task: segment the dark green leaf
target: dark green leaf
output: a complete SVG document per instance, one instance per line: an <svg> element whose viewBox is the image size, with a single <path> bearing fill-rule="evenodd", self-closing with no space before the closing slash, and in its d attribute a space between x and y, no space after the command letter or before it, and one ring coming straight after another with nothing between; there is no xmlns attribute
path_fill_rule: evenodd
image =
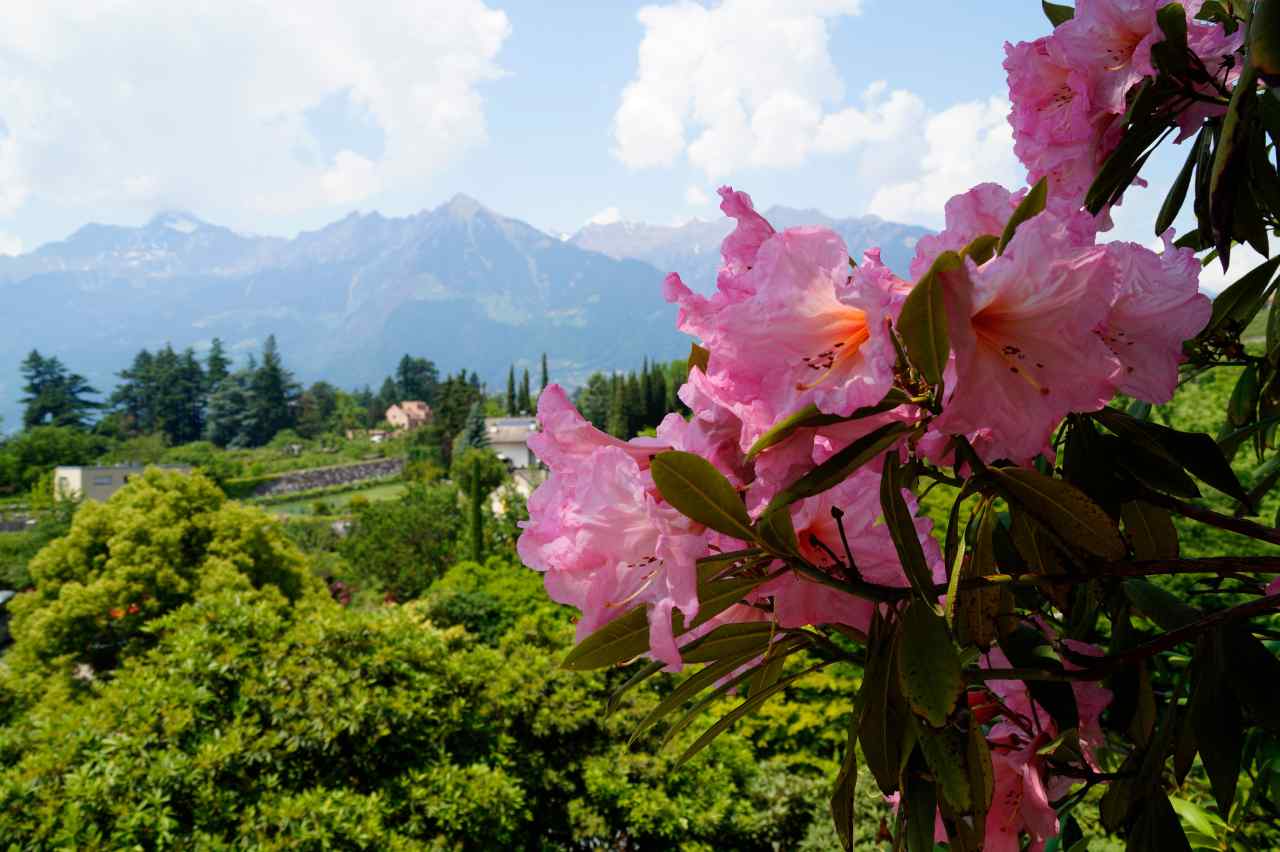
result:
<svg viewBox="0 0 1280 852"><path fill-rule="evenodd" d="M1257 366L1251 363L1242 372L1236 383L1228 403L1227 418L1230 425L1240 428L1256 420L1260 391Z"/></svg>
<svg viewBox="0 0 1280 852"><path fill-rule="evenodd" d="M1014 235L1018 227L1024 222L1040 213L1044 210L1047 199L1048 185L1048 180L1047 177L1040 179L1029 191L1019 204L1008 221L1001 236L997 249L997 254L1002 254Z"/></svg>
<svg viewBox="0 0 1280 852"><path fill-rule="evenodd" d="M824 664L820 663L805 669L797 674L784 678L755 694L751 695L715 723L694 742L676 761L677 767L685 763L713 741L718 736L746 715L756 711L768 700L785 689L793 683L821 668Z"/></svg>
<svg viewBox="0 0 1280 852"><path fill-rule="evenodd" d="M842 847L847 852L853 851L856 803L857 761L857 737L865 705L860 694L854 705L848 739L843 760L835 783L830 802L831 812Z"/></svg>
<svg viewBox="0 0 1280 852"><path fill-rule="evenodd" d="M1189 67L1188 56L1186 12L1180 3L1170 3L1157 10L1157 24L1165 36L1164 40L1152 46L1152 58L1159 69L1167 75L1182 77Z"/></svg>
<svg viewBox="0 0 1280 852"><path fill-rule="evenodd" d="M1130 185L1151 151L1151 147L1164 133L1167 126L1164 121L1143 117L1140 122L1128 128L1117 146L1107 158L1086 195L1085 207L1096 216L1105 206L1114 202Z"/></svg>
<svg viewBox="0 0 1280 852"><path fill-rule="evenodd" d="M564 669L583 671L607 667L639 656L649 649L649 628L646 607L639 606L595 631L572 649L561 664Z"/></svg>
<svg viewBox="0 0 1280 852"><path fill-rule="evenodd" d="M901 751L906 719L897 685L896 642L878 611L873 619L868 645L867 663L859 693L859 701L865 693L865 708L859 729L859 739L868 767L884 795L890 795L899 789L899 771L903 756Z"/></svg>
<svg viewBox="0 0 1280 852"><path fill-rule="evenodd" d="M1177 815L1164 792L1157 790L1143 798L1137 819L1130 832L1126 846L1126 852L1191 852L1191 847L1187 840Z"/></svg>
<svg viewBox="0 0 1280 852"><path fill-rule="evenodd" d="M634 743L644 731L723 678L739 666L745 665L756 653L740 653L711 663L683 680L637 725L630 738L630 742Z"/></svg>
<svg viewBox="0 0 1280 852"><path fill-rule="evenodd" d="M1228 268L1232 238L1236 233L1237 200L1248 194L1248 188L1239 178L1247 173L1248 135L1252 126L1251 120L1256 101L1256 78L1252 66L1247 62L1234 91L1221 127L1210 178L1210 210L1215 244L1224 269Z"/></svg>
<svg viewBox="0 0 1280 852"><path fill-rule="evenodd" d="M976 722L971 721L968 737L966 764L968 770L970 787L973 795L973 808L978 813L986 813L991 807L994 790L994 772L989 745L981 728Z"/></svg>
<svg viewBox="0 0 1280 852"><path fill-rule="evenodd" d="M945 284L943 275L951 271L964 269L964 261L956 252L948 251L939 255L930 268L917 282L905 300L896 326L913 364L930 384L936 385L940 383L949 358L950 348L945 299Z"/></svg>
<svg viewBox="0 0 1280 852"><path fill-rule="evenodd" d="M1274 733L1280 733L1280 660L1260 641L1245 629L1233 626L1220 630L1225 657L1231 664L1226 673L1229 686L1249 715L1252 721ZM1280 762L1276 768L1280 773Z"/></svg>
<svg viewBox="0 0 1280 852"><path fill-rule="evenodd" d="M937 730L919 725L919 745L942 797L954 811L966 812L971 809L973 800L967 763L968 747L968 737L952 725Z"/></svg>
<svg viewBox="0 0 1280 852"><path fill-rule="evenodd" d="M972 259L975 264L981 265L994 256L1000 244L1000 238L990 234L983 234L976 237L960 251L962 257Z"/></svg>
<svg viewBox="0 0 1280 852"><path fill-rule="evenodd" d="M771 499L765 510L766 515L797 501L823 492L841 483L859 468L876 458L898 442L909 429L905 424L891 423L880 427L855 441L781 491Z"/></svg>
<svg viewBox="0 0 1280 852"><path fill-rule="evenodd" d="M1184 203L1196 165L1203 154L1202 148L1209 145L1211 140L1211 133L1207 128L1201 130L1189 152L1184 165L1169 190L1156 219L1155 232L1157 236L1163 235L1173 222ZM1187 234L1182 238L1187 240Z"/></svg>
<svg viewBox="0 0 1280 852"><path fill-rule="evenodd" d="M655 455L650 464L650 471L657 489L665 500L687 517L712 529L741 540L749 542L755 538L744 503L734 486L707 460L693 453L677 451L668 451Z"/></svg>
<svg viewBox="0 0 1280 852"><path fill-rule="evenodd" d="M944 621L924 600L912 600L903 612L901 631L898 642L897 673L902 694L913 712L934 728L943 727L955 709L964 689L961 660Z"/></svg>
<svg viewBox="0 0 1280 852"><path fill-rule="evenodd" d="M898 459L894 453L887 453L885 458L880 491L880 499L885 522L906 575L917 593L926 601L934 599L932 573L925 558L914 519L902 494Z"/></svg>
<svg viewBox="0 0 1280 852"><path fill-rule="evenodd" d="M1196 477L1222 492L1248 505L1248 496L1216 442L1207 434L1182 432L1151 422L1136 420L1114 409L1105 408L1091 415L1117 435L1131 435L1151 441Z"/></svg>
<svg viewBox="0 0 1280 852"><path fill-rule="evenodd" d="M906 811L907 852L933 852L934 846L933 841L937 807L937 795L935 785L920 772L911 772L904 780L903 800L902 805Z"/></svg>
<svg viewBox="0 0 1280 852"><path fill-rule="evenodd" d="M1200 639L1195 659L1196 679L1191 701L1192 722L1200 756L1221 814L1230 815L1241 767L1241 753L1243 745L1241 711L1234 694L1226 686L1228 661L1224 656L1222 644L1216 634L1208 634ZM1248 677L1256 677L1258 673L1250 673Z"/></svg>
<svg viewBox="0 0 1280 852"><path fill-rule="evenodd" d="M1172 630L1184 627L1202 617L1203 612L1183 602L1181 598L1144 579L1138 578L1124 580L1122 587L1125 595L1137 610L1164 630Z"/></svg>
<svg viewBox="0 0 1280 852"><path fill-rule="evenodd" d="M1178 535L1169 512L1162 508L1140 501L1133 501L1122 505L1121 514L1125 529L1133 548L1135 558L1140 560L1175 559L1179 553Z"/></svg>
<svg viewBox="0 0 1280 852"><path fill-rule="evenodd" d="M1035 668L1059 673L1064 667L1040 632L1024 625L999 637L999 645L1013 666L1023 668ZM1027 686L1034 700L1047 710L1061 731L1079 726L1078 712L1074 694L1069 683L1056 681L1029 680Z"/></svg>
<svg viewBox="0 0 1280 852"><path fill-rule="evenodd" d="M621 686L611 694L606 705L606 716L611 716L618 708L625 693L650 677L666 668L668 664L660 660L653 660L639 667L635 673Z"/></svg>
<svg viewBox="0 0 1280 852"><path fill-rule="evenodd" d="M848 416L833 415L820 412L815 405L810 405L780 421L757 440L747 453L747 461L752 460L761 452L783 441L800 428L813 428L860 419L891 410L909 401L907 394L897 388L892 388L879 404L858 409Z"/></svg>
<svg viewBox="0 0 1280 852"><path fill-rule="evenodd" d="M990 468L992 480L1010 502L1019 505L1040 522L1058 534L1068 545L1106 559L1122 559L1128 550L1110 517L1081 491L1068 483L1045 476L1035 471L1022 468Z"/></svg>
<svg viewBox="0 0 1280 852"><path fill-rule="evenodd" d="M774 633L774 625L769 622L727 623L718 627L706 635L683 647L680 652L682 660L688 663L710 662L732 656L739 656L749 653L753 655L763 654L767 650L770 640Z"/></svg>
<svg viewBox="0 0 1280 852"><path fill-rule="evenodd" d="M1055 28L1072 19L1074 15L1074 9L1070 6L1063 4L1048 2L1048 0L1042 0L1042 8L1046 16L1050 22Z"/></svg>
<svg viewBox="0 0 1280 852"><path fill-rule="evenodd" d="M798 554L798 543L790 510L787 506L763 515L760 519L757 526L761 541L773 552L785 556Z"/></svg>

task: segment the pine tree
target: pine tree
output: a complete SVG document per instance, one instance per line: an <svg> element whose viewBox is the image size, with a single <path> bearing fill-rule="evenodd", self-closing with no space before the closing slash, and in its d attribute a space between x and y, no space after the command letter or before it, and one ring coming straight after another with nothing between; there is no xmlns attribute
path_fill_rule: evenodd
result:
<svg viewBox="0 0 1280 852"><path fill-rule="evenodd" d="M88 425L92 412L102 408L102 404L86 398L99 393L82 375L69 372L56 356L45 358L34 348L19 366L24 381L22 402L24 406L23 424L25 429L43 425L67 426L82 429Z"/></svg>
<svg viewBox="0 0 1280 852"><path fill-rule="evenodd" d="M509 370L507 382L506 401L506 413L510 416L517 414L517 403L515 377L514 365L512 365Z"/></svg>
<svg viewBox="0 0 1280 852"><path fill-rule="evenodd" d="M215 337L211 342L210 348L205 360L205 372L206 386L208 391L214 390L222 380L226 378L230 371L230 361L225 355L223 343L219 338Z"/></svg>
<svg viewBox="0 0 1280 852"><path fill-rule="evenodd" d="M530 376L527 367L523 372L517 403L520 412L524 414L530 414L533 410L533 404L530 389Z"/></svg>
<svg viewBox="0 0 1280 852"><path fill-rule="evenodd" d="M279 431L293 426L298 392L298 387L291 373L284 367L274 335L269 335L265 343L262 354L262 365L253 371L251 406L253 410L254 433L251 445L258 446L268 443Z"/></svg>
<svg viewBox="0 0 1280 852"><path fill-rule="evenodd" d="M549 383L549 379L548 360L545 351L541 356L541 365L540 392L545 389Z"/></svg>
<svg viewBox="0 0 1280 852"><path fill-rule="evenodd" d="M485 449L490 446L490 442L484 416L483 404L478 400L471 405L461 437L463 448Z"/></svg>

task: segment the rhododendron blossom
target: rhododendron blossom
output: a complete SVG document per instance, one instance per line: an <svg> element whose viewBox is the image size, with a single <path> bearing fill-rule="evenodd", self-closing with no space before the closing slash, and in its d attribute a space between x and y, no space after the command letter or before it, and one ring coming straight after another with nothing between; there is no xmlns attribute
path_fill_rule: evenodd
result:
<svg viewBox="0 0 1280 852"><path fill-rule="evenodd" d="M909 286L891 274L874 253L852 272L847 249L838 235L824 227L801 227L775 233L754 211L747 196L724 187L722 208L740 221L724 245L727 274L721 274L717 293L709 299L693 292L673 273L664 284L667 299L680 305L678 325L684 331L699 338L710 351L707 391L742 421L744 449L779 419L812 403L822 412L843 415L879 402L892 385L894 354L886 323L901 305Z"/></svg>

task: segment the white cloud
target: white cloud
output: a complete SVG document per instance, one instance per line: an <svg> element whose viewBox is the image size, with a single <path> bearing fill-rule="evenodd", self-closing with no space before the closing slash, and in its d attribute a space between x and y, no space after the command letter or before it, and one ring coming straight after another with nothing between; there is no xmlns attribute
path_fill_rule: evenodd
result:
<svg viewBox="0 0 1280 852"><path fill-rule="evenodd" d="M912 178L884 185L875 192L868 206L869 211L886 219L940 226L943 220L943 207L947 199L983 181L991 181L1015 188L1025 181L1025 172L1014 156L1012 148L1012 133L1006 119L1009 103L1001 97L993 97L984 102L970 102L958 104L928 118L924 126L922 154L914 165Z"/></svg>
<svg viewBox="0 0 1280 852"><path fill-rule="evenodd" d="M683 154L710 177L719 177L745 166L787 167L799 164L817 147L816 140L829 107L843 98L843 84L831 58L828 43L828 20L860 13L862 0L724 0L711 8L682 0L673 4L644 6L637 15L646 32L640 45L637 75L626 87L614 119L615 156L631 168L671 165Z"/></svg>
<svg viewBox="0 0 1280 852"><path fill-rule="evenodd" d="M598 212L588 219L584 225L607 225L614 224L622 220L621 219L619 208L612 206Z"/></svg>
<svg viewBox="0 0 1280 852"><path fill-rule="evenodd" d="M1199 284L1201 290L1216 294L1237 281L1250 271L1266 260L1251 248L1242 244L1232 247L1229 271L1224 272L1220 262L1215 260L1201 270Z"/></svg>
<svg viewBox="0 0 1280 852"><path fill-rule="evenodd" d="M21 239L11 234L0 232L0 255L8 255L15 256L21 254L23 250L23 243Z"/></svg>
<svg viewBox="0 0 1280 852"><path fill-rule="evenodd" d="M511 28L506 15L478 0L409 0L380 4L375 15L355 4L301 0L231 0L194 7L160 0L8 0L0 36L0 217L13 216L35 194L52 205L126 205L145 212L164 207L274 214L355 202L387 186L424 186L434 172L486 138L484 103L478 86L501 75L495 59ZM386 140L375 157L336 147L307 124L308 111L343 93Z"/></svg>
<svg viewBox="0 0 1280 852"><path fill-rule="evenodd" d="M687 187L684 196L686 203L692 206L702 206L708 204L711 200L707 192L697 185L691 185Z"/></svg>

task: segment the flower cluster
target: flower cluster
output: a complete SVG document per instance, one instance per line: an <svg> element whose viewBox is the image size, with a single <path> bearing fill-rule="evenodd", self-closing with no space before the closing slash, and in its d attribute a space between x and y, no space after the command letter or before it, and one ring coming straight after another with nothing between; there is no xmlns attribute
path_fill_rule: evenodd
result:
<svg viewBox="0 0 1280 852"><path fill-rule="evenodd" d="M1110 224L1081 210L1083 196L1117 137L1135 85L1154 74L1153 47L1162 41L1158 0L1079 0L1072 18L1038 41L1006 46L1016 150L1038 185L1015 192L994 184L980 184L945 204L945 229L918 241L908 281L898 277L873 249L854 262L840 236L824 226L775 230L740 190L721 188L721 210L737 224L725 240L714 294L696 294L674 272L664 280L663 296L678 307L677 325L703 348L679 394L691 416L668 415L653 437L622 441L585 421L560 387L549 385L538 401L539 432L529 444L551 473L530 499L530 518L517 544L524 562L543 573L550 597L580 609L579 639L643 606L650 656L677 671L693 641L722 625L761 621L779 633L835 624L846 636L873 635L906 596L930 611L936 598L952 614L957 602L939 593L973 554L946 566L930 520L916 517L916 498L893 477L900 464L935 473L952 466L961 478L991 463L1006 472L1055 459L1054 433L1070 414L1096 412L1121 394L1154 404L1168 403L1176 388L1184 343L1206 327L1212 306L1198 288L1199 261L1164 233L1162 250L1098 237ZM1028 834L1035 849L1059 829L1052 803L1075 782L1054 774L1046 747L1065 733L1022 681L988 679L984 689L970 689L964 720L976 720L991 751L995 796L985 816L986 848L1016 850ZM1187 134L1222 105L1240 36L1196 18L1201 2L1185 2L1188 45L1203 73L1193 74L1177 120ZM699 458L734 517L724 524L672 503L659 485L669 450ZM1078 762L1093 770L1109 691L1091 682L1072 682ZM754 572L733 606L699 616L701 566L722 564ZM921 304L928 298L928 329L945 328L945 347L927 370L919 362ZM1102 651L1061 637L1036 622L1066 666ZM1013 668L989 637L979 649L983 668ZM1112 521L1105 519L1122 555L1127 549ZM994 495L982 499L995 518Z"/></svg>
<svg viewBox="0 0 1280 852"><path fill-rule="evenodd" d="M1157 13L1169 0L1078 0L1073 17L1056 28L1050 36L1005 46L1015 152L1030 173L1031 182L1047 176L1058 201L1070 209L1078 208L1103 161L1121 139L1124 117L1134 86L1156 74L1151 49L1166 38L1157 21ZM1186 14L1188 46L1200 64L1182 96L1183 109L1176 116L1182 139L1194 133L1206 118L1226 111L1225 99L1220 96L1239 74L1235 56L1243 37L1241 29L1230 35L1218 24L1196 19L1204 0L1187 0L1182 4Z"/></svg>

